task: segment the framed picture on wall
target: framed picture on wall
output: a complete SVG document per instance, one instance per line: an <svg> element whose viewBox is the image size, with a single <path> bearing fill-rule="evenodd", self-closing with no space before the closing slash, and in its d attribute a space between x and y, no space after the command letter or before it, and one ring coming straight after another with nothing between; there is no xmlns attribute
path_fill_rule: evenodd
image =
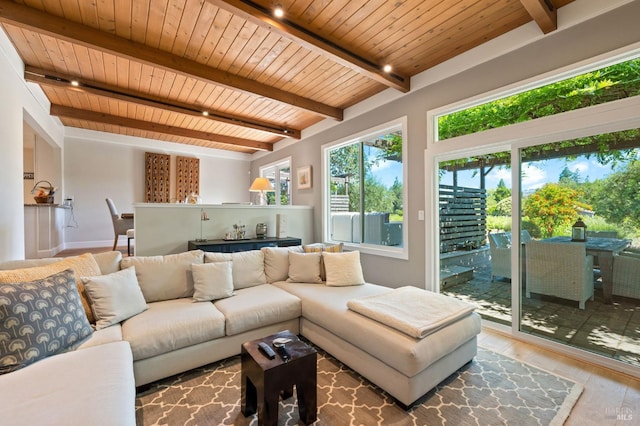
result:
<svg viewBox="0 0 640 426"><path fill-rule="evenodd" d="M308 189L312 187L312 181L311 166L305 166L297 168L297 189Z"/></svg>

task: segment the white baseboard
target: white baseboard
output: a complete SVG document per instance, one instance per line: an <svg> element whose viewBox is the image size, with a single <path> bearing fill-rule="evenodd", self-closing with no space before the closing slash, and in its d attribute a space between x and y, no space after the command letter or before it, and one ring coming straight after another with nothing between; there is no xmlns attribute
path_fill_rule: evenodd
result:
<svg viewBox="0 0 640 426"><path fill-rule="evenodd" d="M67 242L63 245L65 249L81 249L101 247L113 247L113 240L100 240L98 241L89 241L71 242ZM121 240L124 239L124 245L126 245L126 237L121 238L118 245L121 245Z"/></svg>

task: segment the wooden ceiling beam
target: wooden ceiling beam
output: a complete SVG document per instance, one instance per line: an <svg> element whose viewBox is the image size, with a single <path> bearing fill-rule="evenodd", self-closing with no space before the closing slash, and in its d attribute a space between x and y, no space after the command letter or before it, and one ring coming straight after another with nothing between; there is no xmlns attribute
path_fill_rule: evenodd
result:
<svg viewBox="0 0 640 426"><path fill-rule="evenodd" d="M206 0L211 4L241 17L297 43L336 62L385 85L396 89L405 93L410 91L410 78L393 72L386 72L382 69L384 65L365 58L319 35L312 32L300 25L283 17L278 19L274 18L271 10L249 0Z"/></svg>
<svg viewBox="0 0 640 426"><path fill-rule="evenodd" d="M130 59L130 60L177 73L181 75L199 80L271 99L327 117L342 121L343 117L343 110L246 78L216 69L203 64L108 33L25 6L6 0L0 0L0 22L12 25L69 42Z"/></svg>
<svg viewBox="0 0 640 426"><path fill-rule="evenodd" d="M84 110L60 105L52 104L50 108L50 114L55 116L73 119L82 120L136 129L140 130L214 142L223 144L239 146L264 151L273 151L273 145L269 143L233 137L177 127L140 120L91 111Z"/></svg>
<svg viewBox="0 0 640 426"><path fill-rule="evenodd" d="M77 77L54 71L42 69L26 65L24 76L25 80L39 84L57 87L81 93L86 93L165 110L234 125L263 131L278 135L300 139L301 133L300 129L295 129L273 123L264 122L213 110L207 110L203 107L165 99L147 94ZM77 81L79 85L75 86L71 85L71 81ZM209 115L202 115L205 109Z"/></svg>
<svg viewBox="0 0 640 426"><path fill-rule="evenodd" d="M535 21L544 34L557 30L557 10L551 0L520 0L520 1L529 14Z"/></svg>

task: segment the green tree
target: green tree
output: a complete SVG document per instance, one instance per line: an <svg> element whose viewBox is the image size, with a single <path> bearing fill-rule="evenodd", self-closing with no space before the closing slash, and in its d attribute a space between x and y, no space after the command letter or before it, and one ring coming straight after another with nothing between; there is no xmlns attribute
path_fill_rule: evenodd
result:
<svg viewBox="0 0 640 426"><path fill-rule="evenodd" d="M592 183L589 187L587 198L594 206L596 213L611 222L622 225L630 225L636 228L640 228L640 160L636 160L628 164L626 168L603 179L597 182Z"/></svg>
<svg viewBox="0 0 640 426"><path fill-rule="evenodd" d="M365 204L365 212L393 212L393 194L380 182L374 176L368 176L365 180L364 194Z"/></svg>
<svg viewBox="0 0 640 426"><path fill-rule="evenodd" d="M554 229L560 226L565 226L574 222L578 216L576 209L579 195L578 191L558 184L548 183L526 198L524 204L524 212L529 218L532 223L540 229L543 237L548 237L553 236Z"/></svg>
<svg viewBox="0 0 640 426"><path fill-rule="evenodd" d="M580 174L578 171L572 172L569 168L565 166L561 172L559 176L559 183L567 185L572 183L575 184L580 183Z"/></svg>
<svg viewBox="0 0 640 426"><path fill-rule="evenodd" d="M499 183L498 183L497 187L493 193L493 196L496 202L498 203L504 199L510 197L511 195L511 189L509 189L506 185L504 181L504 179L500 179Z"/></svg>
<svg viewBox="0 0 640 426"><path fill-rule="evenodd" d="M512 200L512 199L509 195L509 197L503 199L499 202L497 204L494 210L494 215L501 216L511 216Z"/></svg>
<svg viewBox="0 0 640 426"><path fill-rule="evenodd" d="M390 189L391 195L392 195L393 213L400 215L403 215L403 185L399 182L397 177L396 177Z"/></svg>

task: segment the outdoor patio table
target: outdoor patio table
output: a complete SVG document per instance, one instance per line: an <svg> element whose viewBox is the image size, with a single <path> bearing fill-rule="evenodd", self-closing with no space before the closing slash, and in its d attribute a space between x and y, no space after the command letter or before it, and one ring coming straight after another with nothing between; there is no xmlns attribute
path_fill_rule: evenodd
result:
<svg viewBox="0 0 640 426"><path fill-rule="evenodd" d="M592 237L588 237L585 243L587 254L598 257L602 280L604 302L608 304L612 304L612 290L613 268L613 255L618 253L627 247L631 244L631 240L611 238ZM571 237L567 236L558 236L545 239L543 240L547 242L571 242Z"/></svg>

